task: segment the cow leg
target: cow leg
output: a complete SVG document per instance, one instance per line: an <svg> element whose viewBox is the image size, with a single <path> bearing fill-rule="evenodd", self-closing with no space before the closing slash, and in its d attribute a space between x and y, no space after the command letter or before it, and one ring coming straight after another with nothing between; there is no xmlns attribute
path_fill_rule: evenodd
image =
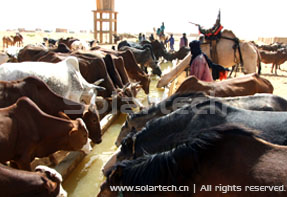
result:
<svg viewBox="0 0 287 197"><path fill-rule="evenodd" d="M144 72L148 74L148 72L147 67L142 64L141 63L141 68Z"/></svg>
<svg viewBox="0 0 287 197"><path fill-rule="evenodd" d="M277 75L277 71L278 65L276 63L275 68L275 75Z"/></svg>

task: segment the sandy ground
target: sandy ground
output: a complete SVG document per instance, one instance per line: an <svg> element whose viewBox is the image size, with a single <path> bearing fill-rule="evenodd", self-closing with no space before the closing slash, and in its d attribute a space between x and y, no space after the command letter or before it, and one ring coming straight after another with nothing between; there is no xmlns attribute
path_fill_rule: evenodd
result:
<svg viewBox="0 0 287 197"><path fill-rule="evenodd" d="M262 63L262 74L261 76L266 78L271 81L274 87L274 94L281 96L287 99L287 62L286 62L280 66L282 70L278 70L278 75L271 74L271 65L269 64L267 65ZM92 33L55 33L35 32L24 32L20 34L22 34L24 38L23 40L24 42L24 46L28 44L33 44L42 43L43 41L43 37L51 38L55 39L71 37L77 38L83 40L89 41L94 39ZM15 32L0 31L0 51L3 51L3 48L2 37L5 36L15 35ZM179 37L175 37L175 50L178 50ZM104 47L109 47L110 49L111 45L104 45ZM190 42L193 38L187 38ZM259 43L262 44L264 43Z"/></svg>

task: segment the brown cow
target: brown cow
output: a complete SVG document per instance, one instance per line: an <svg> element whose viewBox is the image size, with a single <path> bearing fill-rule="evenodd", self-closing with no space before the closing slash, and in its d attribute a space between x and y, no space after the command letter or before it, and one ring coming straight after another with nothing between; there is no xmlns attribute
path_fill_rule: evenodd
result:
<svg viewBox="0 0 287 197"><path fill-rule="evenodd" d="M261 77L257 74L253 74L249 74L241 77L229 79L223 81L215 82L207 82L199 80L195 76L191 76L186 79L182 83L176 91L175 94L178 93L183 94L181 93L202 92L212 96L222 97L241 96L252 95L256 93L273 93L274 89L270 81Z"/></svg>
<svg viewBox="0 0 287 197"><path fill-rule="evenodd" d="M71 48L71 46L74 41L78 41L80 40L72 37L67 37L66 39L62 38L61 37L58 41L58 45L62 43L66 45L70 50Z"/></svg>
<svg viewBox="0 0 287 197"><path fill-rule="evenodd" d="M64 98L56 94L41 80L35 77L28 77L24 79L16 81L0 81L0 108L7 107L15 103L20 97L24 96L28 97L36 103L41 110L50 115L61 117L58 112L63 112L67 114L71 119L82 118L86 125L89 132L89 137L93 142L97 144L101 142L101 130L99 117L97 112L92 104L91 104L87 112L84 105Z"/></svg>
<svg viewBox="0 0 287 197"><path fill-rule="evenodd" d="M62 176L55 170L44 166L37 166L34 172L25 171L21 170L14 169L0 164L0 186L1 196L10 196L8 197L17 196L42 197L46 197L67 196L66 191L62 188L61 184L62 180Z"/></svg>
<svg viewBox="0 0 287 197"><path fill-rule="evenodd" d="M39 108L34 102L27 97L21 97L16 103L8 107L0 109L0 122L1 126L0 135L0 149L6 151L1 151L0 156L0 162L3 163L11 160L16 164L19 169L27 170L31 170L30 162L36 157L45 157L59 150L74 151L80 150L87 142L88 134L84 122L79 118L75 120L69 120L52 116L47 114L41 110Z"/></svg>
<svg viewBox="0 0 287 197"><path fill-rule="evenodd" d="M272 52L270 51L268 51L260 50L261 62L265 63L266 64L272 64L271 73L273 73L273 69L275 66L275 73L277 76L277 68L287 60L287 54L285 50L286 49L283 49Z"/></svg>
<svg viewBox="0 0 287 197"><path fill-rule="evenodd" d="M149 94L149 90L150 80L149 76L137 65L136 60L134 56L133 52L128 49L124 51L108 50L109 49L100 48L100 50L97 46L96 48L92 48L91 50L95 50L94 49L103 51L107 53L122 57L124 60L124 65L128 75L130 79L134 80L138 82L139 82L143 89L146 94Z"/></svg>

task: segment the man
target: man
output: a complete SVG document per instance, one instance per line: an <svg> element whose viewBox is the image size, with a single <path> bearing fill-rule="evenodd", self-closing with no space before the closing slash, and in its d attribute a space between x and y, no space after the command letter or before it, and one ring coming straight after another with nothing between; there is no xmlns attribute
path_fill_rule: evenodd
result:
<svg viewBox="0 0 287 197"><path fill-rule="evenodd" d="M166 42L167 44L169 42L170 43L170 47L171 51L174 51L174 41L175 43L173 36L173 34L171 34L170 37Z"/></svg>
<svg viewBox="0 0 287 197"><path fill-rule="evenodd" d="M183 35L180 39L180 44L179 48L186 47L188 46L188 39L186 37L186 33L183 33Z"/></svg>
<svg viewBox="0 0 287 197"><path fill-rule="evenodd" d="M164 36L164 32L165 28L164 22L162 22L162 24L160 28L161 34L161 36Z"/></svg>

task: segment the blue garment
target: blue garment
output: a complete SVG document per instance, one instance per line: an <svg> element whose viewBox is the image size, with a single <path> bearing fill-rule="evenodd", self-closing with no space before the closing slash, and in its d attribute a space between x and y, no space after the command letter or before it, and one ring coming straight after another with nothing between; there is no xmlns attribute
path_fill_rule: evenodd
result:
<svg viewBox="0 0 287 197"><path fill-rule="evenodd" d="M173 50L174 50L174 42L175 42L173 37L170 37L168 41L166 42L170 42L170 49Z"/></svg>

